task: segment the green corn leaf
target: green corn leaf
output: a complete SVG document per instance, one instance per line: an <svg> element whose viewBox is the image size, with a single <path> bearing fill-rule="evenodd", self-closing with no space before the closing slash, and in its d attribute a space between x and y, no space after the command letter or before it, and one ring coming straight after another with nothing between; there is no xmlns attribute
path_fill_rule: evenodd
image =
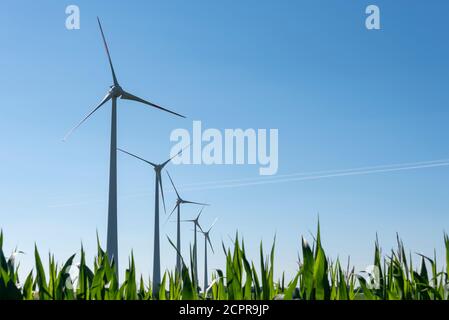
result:
<svg viewBox="0 0 449 320"><path fill-rule="evenodd" d="M339 263L338 264L338 299L341 300L348 300L349 298L348 291L348 287L346 281L345 275L344 274Z"/></svg>
<svg viewBox="0 0 449 320"><path fill-rule="evenodd" d="M305 300L309 300L312 298L312 294L314 287L314 266L315 262L314 260L312 251L306 240L302 237L302 244L303 262L301 270L302 280L302 284L305 295Z"/></svg>
<svg viewBox="0 0 449 320"><path fill-rule="evenodd" d="M445 253L446 263L446 284L449 288L449 236L446 234L444 234Z"/></svg>
<svg viewBox="0 0 449 320"><path fill-rule="evenodd" d="M2 269L0 269L0 299L5 300L21 300L22 298L22 294L20 290L19 290L6 271Z"/></svg>
<svg viewBox="0 0 449 320"><path fill-rule="evenodd" d="M73 261L76 255L77 254L74 254L66 261L61 270L60 270L55 282L55 299L58 300L63 300L67 297L73 295L72 281L70 279L70 273L69 275L70 268L73 264ZM70 287L67 286L69 285Z"/></svg>
<svg viewBox="0 0 449 320"><path fill-rule="evenodd" d="M293 299L293 295L296 289L300 273L298 272L295 277L289 284L284 294L284 300L291 300Z"/></svg>
<svg viewBox="0 0 449 320"><path fill-rule="evenodd" d="M197 296L194 287L193 283L190 277L188 268L184 265L183 264L182 271L182 294L181 298L184 300L196 300ZM203 289L206 290L206 289L207 288Z"/></svg>
<svg viewBox="0 0 449 320"><path fill-rule="evenodd" d="M32 290L33 282L33 275L32 270L28 275L26 279L22 289L23 299L26 300L32 300L33 298L33 288Z"/></svg>
<svg viewBox="0 0 449 320"><path fill-rule="evenodd" d="M166 300L166 279L167 273L165 272L162 279L161 284L159 288L159 292L158 296L159 300Z"/></svg>
<svg viewBox="0 0 449 320"><path fill-rule="evenodd" d="M253 279L251 267L245 255L244 246L242 241L242 246L241 253L242 261L245 271L245 279L246 277L245 283L243 297L244 300L251 300L252 298L252 287Z"/></svg>
<svg viewBox="0 0 449 320"><path fill-rule="evenodd" d="M252 275L254 283L254 287L255 299L257 300L261 300L262 298L260 283L258 277L256 269L254 265L254 263L252 263Z"/></svg>
<svg viewBox="0 0 449 320"><path fill-rule="evenodd" d="M48 291L45 272L42 263L36 244L35 247L35 254L36 276L36 282L39 289L39 299L42 300L47 300L51 299L51 295Z"/></svg>
<svg viewBox="0 0 449 320"><path fill-rule="evenodd" d="M136 282L135 265L133 253L132 251L131 255L131 259L130 263L129 268L126 273L126 280L125 278L126 286L125 288L126 294L125 296L126 300L137 300L137 286Z"/></svg>

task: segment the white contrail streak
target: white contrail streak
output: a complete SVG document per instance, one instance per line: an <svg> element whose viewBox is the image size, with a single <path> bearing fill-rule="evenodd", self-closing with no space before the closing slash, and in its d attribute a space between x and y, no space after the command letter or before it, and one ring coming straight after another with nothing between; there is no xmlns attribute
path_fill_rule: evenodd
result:
<svg viewBox="0 0 449 320"><path fill-rule="evenodd" d="M431 164L408 166L369 170L351 171L336 173L318 175L304 176L297 177L295 173L289 177L285 174L283 179L277 179L257 181L242 183L227 184L207 186L201 187L183 188L184 191L206 190L228 188L242 187L249 186L269 184L282 183L298 181L315 180L338 177L361 175L365 175L379 173L383 173L400 171L413 170L438 167L449 166L449 162L440 162Z"/></svg>
<svg viewBox="0 0 449 320"><path fill-rule="evenodd" d="M304 172L271 176L262 176L250 178L236 179L232 179L213 181L201 182L184 184L183 188L210 185L249 182L259 182L262 180L276 180L280 178L288 178L301 176L322 175L334 174L341 173L357 171L362 171L384 169L390 169L400 167L417 166L421 166L437 164L444 163L449 163L449 159L439 159L441 160L426 161L405 163L384 165L372 166L360 167L347 169L331 170L320 171Z"/></svg>
<svg viewBox="0 0 449 320"><path fill-rule="evenodd" d="M299 181L316 180L340 177L372 174L405 171L441 167L449 166L449 159L443 159L439 160L397 164L362 167L347 169L307 172L280 175L269 177L265 177L238 179L231 179L227 180L203 182L191 184L184 184L179 190L186 191L209 190L217 189L232 188L270 184L294 182ZM86 205L93 202L85 201L84 202L64 204L49 205L52 208L69 207L82 205ZM121 196L118 198L133 198L151 195L148 191ZM96 203L102 203L102 201L92 201ZM165 193L173 192L170 190Z"/></svg>

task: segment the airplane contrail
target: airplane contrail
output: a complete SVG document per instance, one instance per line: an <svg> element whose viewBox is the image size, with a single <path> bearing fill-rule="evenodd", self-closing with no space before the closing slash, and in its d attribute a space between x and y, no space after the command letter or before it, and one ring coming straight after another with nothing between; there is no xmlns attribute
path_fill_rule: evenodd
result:
<svg viewBox="0 0 449 320"><path fill-rule="evenodd" d="M303 176L298 176L298 174L284 175L284 178L267 180L246 182L240 183L235 183L216 185L212 185L188 188L183 188L184 191L208 190L215 189L230 188L250 186L259 185L281 183L298 181L315 180L338 177L361 175L365 175L379 173L383 173L399 171L413 170L438 167L449 166L449 162L440 162L438 163L428 164L408 166L397 167L380 169L364 170L354 171L349 171L317 175Z"/></svg>
<svg viewBox="0 0 449 320"><path fill-rule="evenodd" d="M412 166L421 166L444 163L449 163L449 159L441 159L439 160L403 163L384 165L370 166L351 168L347 169L329 170L320 171L304 172L295 173L270 176L262 176L250 178L236 179L230 179L213 181L209 181L192 183L184 184L183 187L193 187L218 184L237 183L258 181L259 182L262 180L273 180L281 178L289 178L299 176L303 176L331 174L358 171L362 171L383 169L398 168Z"/></svg>
<svg viewBox="0 0 449 320"><path fill-rule="evenodd" d="M326 179L340 177L362 175L366 175L380 173L397 172L449 166L449 159L441 159L432 161L412 162L406 163L353 168L348 169L333 170L306 172L278 175L277 176L237 179L232 179L217 181L202 182L191 184L186 184L178 190L187 191L208 190L241 187L292 182L301 181ZM50 205L49 207L55 208L62 207L67 207L90 204L86 200L85 202L65 204ZM145 192L122 195L118 198L131 198L147 196L151 193Z"/></svg>

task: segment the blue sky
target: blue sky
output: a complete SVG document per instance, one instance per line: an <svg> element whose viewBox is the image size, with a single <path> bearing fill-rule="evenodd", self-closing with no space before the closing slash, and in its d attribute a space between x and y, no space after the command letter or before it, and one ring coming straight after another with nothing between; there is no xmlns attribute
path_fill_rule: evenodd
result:
<svg viewBox="0 0 449 320"><path fill-rule="evenodd" d="M449 4L444 1L316 1L189 1L152 1L116 2L97 1L53 2L13 1L0 12L0 85L2 92L0 127L0 226L6 235L6 251L16 246L27 253L21 259L24 271L32 268L32 250L35 241L43 253L50 251L60 260L66 259L83 244L90 256L94 254L96 230L105 244L107 203L110 105L103 107L64 144L61 139L105 94L111 79L96 20L97 15L101 17L118 78L124 89L189 116L185 121L132 102L119 101L118 145L155 162L165 160L173 143L169 141L170 132L177 128L191 129L193 120L201 120L204 128L279 128L279 175L287 174L447 159L449 79L449 49L445 19ZM301 236L315 231L318 213L321 221L324 246L331 256L346 259L348 254L359 269L372 262L372 250L376 232L386 253L394 244L397 231L409 249L427 254L441 252L443 231L449 228L449 167L443 167L249 186L184 191L185 198L213 204L205 211L202 223L206 226L219 218L211 237L217 253L210 258L210 268L224 266L220 242L230 243L229 238L237 229L244 236L249 255L256 259L260 239L268 246L277 233L277 271L284 270L290 275L295 269ZM133 249L140 272L147 276L152 264L153 212L153 170L119 153L118 160L119 198L119 255L124 269L129 252ZM168 166L172 176L181 189L193 183L234 179L258 178L258 166ZM365 27L365 7L373 3L380 6L382 31L368 31ZM65 7L70 4L79 5L81 12L81 30L65 30ZM174 250L163 240L162 252L163 268L172 268L175 261ZM175 224L162 217L161 233L175 238ZM183 249L186 257L191 234L191 226L183 226ZM198 208L185 208L184 218L194 217ZM174 204L174 195L171 191L167 195L169 208ZM165 179L167 193L172 190Z"/></svg>

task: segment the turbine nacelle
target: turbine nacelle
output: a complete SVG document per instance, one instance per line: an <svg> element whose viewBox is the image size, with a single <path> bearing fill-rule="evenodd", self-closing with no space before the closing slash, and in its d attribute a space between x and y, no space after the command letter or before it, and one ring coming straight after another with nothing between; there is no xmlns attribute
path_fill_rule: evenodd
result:
<svg viewBox="0 0 449 320"><path fill-rule="evenodd" d="M118 85L111 85L109 90L108 92L111 97L113 97L118 98L122 96L123 92L124 92L122 88L117 84Z"/></svg>

